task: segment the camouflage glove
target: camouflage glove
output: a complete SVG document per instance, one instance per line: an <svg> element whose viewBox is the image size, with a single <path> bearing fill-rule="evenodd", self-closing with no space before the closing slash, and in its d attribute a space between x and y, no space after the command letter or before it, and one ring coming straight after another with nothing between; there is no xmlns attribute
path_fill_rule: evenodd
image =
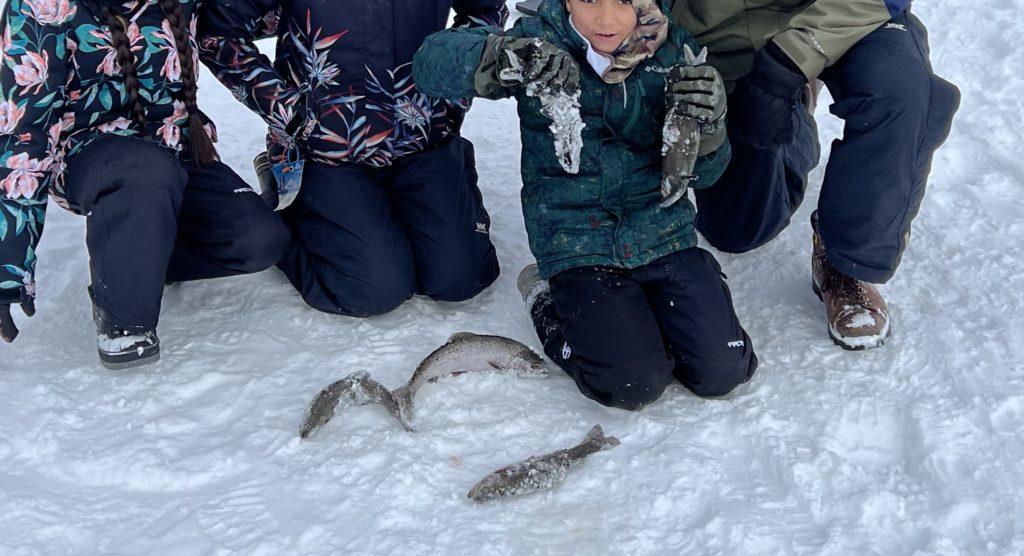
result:
<svg viewBox="0 0 1024 556"><path fill-rule="evenodd" d="M532 90L563 91L571 95L578 91L580 75L579 67L571 55L552 44L536 38L519 38L489 35L485 49L492 53L494 62L494 75L500 85L505 87L526 86Z"/></svg>
<svg viewBox="0 0 1024 556"><path fill-rule="evenodd" d="M707 65L673 66L666 79L669 91L669 108L698 121L700 134L700 148L697 156L704 156L720 148L726 138L725 116L727 111L727 96L723 79L714 67Z"/></svg>
<svg viewBox="0 0 1024 556"><path fill-rule="evenodd" d="M19 331L13 319L11 308L15 301L0 300L0 338L5 342L10 343L14 341L18 335ZM34 316L35 312L34 298L26 294L22 290L20 304L23 313L28 317Z"/></svg>

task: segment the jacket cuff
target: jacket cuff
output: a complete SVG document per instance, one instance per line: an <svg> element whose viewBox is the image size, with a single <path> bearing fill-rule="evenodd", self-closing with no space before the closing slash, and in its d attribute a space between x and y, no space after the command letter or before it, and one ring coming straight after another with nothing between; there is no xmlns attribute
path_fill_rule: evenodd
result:
<svg viewBox="0 0 1024 556"><path fill-rule="evenodd" d="M792 29L774 36L768 44L777 47L797 70L803 74L806 83L817 79L828 63L828 57L815 37L810 32Z"/></svg>
<svg viewBox="0 0 1024 556"><path fill-rule="evenodd" d="M780 98L797 98L807 82L803 73L787 56L779 47L772 43L768 43L756 55L751 78L757 80L757 86Z"/></svg>
<svg viewBox="0 0 1024 556"><path fill-rule="evenodd" d="M16 289L0 289L0 304L16 304L21 302L23 298L23 292L24 288L20 288Z"/></svg>

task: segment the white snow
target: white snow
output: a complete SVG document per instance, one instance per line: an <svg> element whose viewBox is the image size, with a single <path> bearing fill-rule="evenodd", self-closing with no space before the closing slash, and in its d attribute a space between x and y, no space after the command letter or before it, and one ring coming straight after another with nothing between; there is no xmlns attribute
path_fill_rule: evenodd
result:
<svg viewBox="0 0 1024 556"><path fill-rule="evenodd" d="M540 349L514 282L530 258L519 205L519 141L514 102L476 101L464 131L475 144L481 181L503 270L497 284L469 303L454 304L415 299L387 316L363 320L326 315L307 308L279 272L174 286L166 290L159 331L164 349L160 363L134 372L110 372L99 366L88 297L83 219L52 206L40 250L38 314L29 320L15 310L23 335L0 349L0 554L278 555L283 554L643 554L1007 555L1024 553L1024 267L1020 237L1024 237L1024 132L1024 51L1015 40L1024 34L1021 0L915 2L915 11L929 24L934 68L960 86L964 101L949 142L936 154L930 185L900 271L884 288L895 331L883 348L856 353L840 350L828 337L822 306L810 289L810 214L818 194L813 187L790 228L768 246L744 255L717 254L762 364L754 380L726 399L704 400L675 385L658 402L638 413L608 409L588 400L559 372L542 381L473 372L424 386L417 396L417 433L404 432L378 405L349 409L307 441L297 439L303 410L319 389L361 368L391 389L401 384L420 360L457 331L507 335ZM622 445L592 456L555 490L480 507L465 497L475 483L501 465L575 444L597 422ZM260 123L205 75L201 103L218 121L225 160L255 185L250 161L263 140ZM827 94L817 108L825 152L842 127L828 112Z"/></svg>

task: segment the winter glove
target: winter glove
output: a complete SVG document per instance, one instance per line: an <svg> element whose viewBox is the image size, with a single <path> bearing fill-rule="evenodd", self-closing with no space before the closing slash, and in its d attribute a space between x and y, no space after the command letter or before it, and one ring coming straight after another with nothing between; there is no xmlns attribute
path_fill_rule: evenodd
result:
<svg viewBox="0 0 1024 556"><path fill-rule="evenodd" d="M579 67L571 55L552 44L536 38L518 38L495 35L488 35L485 50L478 73L483 69L491 71L498 84L503 87L524 86L533 91L563 91L571 95L578 91L580 75ZM489 66L488 61L493 61L493 67Z"/></svg>
<svg viewBox="0 0 1024 556"><path fill-rule="evenodd" d="M735 136L740 140L760 149L775 149L793 143L800 110L799 106L807 80L802 72L776 44L770 42L756 54L752 71L737 83L732 104Z"/></svg>
<svg viewBox="0 0 1024 556"><path fill-rule="evenodd" d="M705 65L707 52L706 47L696 56L687 44L684 48L687 64L673 67L666 77L666 95L667 107L663 131L661 196L661 208L669 207L685 196L689 183L696 178L695 171L697 159L719 149L726 140L725 118L726 108L726 93L722 77L713 67Z"/></svg>
<svg viewBox="0 0 1024 556"><path fill-rule="evenodd" d="M10 301L0 301L0 338L5 342L10 343L14 341L18 335L19 331L13 319L11 311L11 306L16 302ZM28 317L32 317L35 313L34 298L26 294L22 290L20 303L22 312Z"/></svg>
<svg viewBox="0 0 1024 556"><path fill-rule="evenodd" d="M714 67L708 65L674 66L666 77L670 94L669 98L670 108L696 120L700 125L700 147L698 155L702 156L717 150L725 141L725 129L724 120L727 110L726 103L727 97L723 80L720 74Z"/></svg>

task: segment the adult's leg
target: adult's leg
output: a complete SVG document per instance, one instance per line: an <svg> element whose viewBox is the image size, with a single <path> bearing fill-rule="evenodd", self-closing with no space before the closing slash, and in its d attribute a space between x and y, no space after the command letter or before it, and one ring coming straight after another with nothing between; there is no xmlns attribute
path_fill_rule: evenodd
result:
<svg viewBox="0 0 1024 556"><path fill-rule="evenodd" d="M646 266L642 276L644 288L664 339L667 351L675 361L675 375L688 389L701 396L721 396L750 379L759 364L750 339L740 324L734 309L731 294L721 274L721 267L709 252L695 247L662 258Z"/></svg>
<svg viewBox="0 0 1024 556"><path fill-rule="evenodd" d="M167 270L177 232L177 217L189 175L170 150L148 141L129 137L107 136L96 140L69 159L66 174L66 196L71 207L87 217L87 244L90 256L93 301L111 324L130 331L150 331L156 328Z"/></svg>
<svg viewBox="0 0 1024 556"><path fill-rule="evenodd" d="M450 142L426 151L404 157L396 163L394 181L390 192L395 211L403 225L412 247L419 292L437 300L460 301L474 297L497 278L499 270L495 249L490 240L490 218L484 207L481 193L478 187L473 145L467 140L457 136Z"/></svg>
<svg viewBox="0 0 1024 556"><path fill-rule="evenodd" d="M923 197L933 154L949 134L953 116L959 104L959 92L955 86L933 74L929 61L926 29L916 17L906 12L861 40L821 76L836 101L831 108L832 113L845 120L844 136L833 144L818 207L819 227L829 263L841 273L859 280L880 283L890 279L898 266L909 235L911 221L915 217Z"/></svg>
<svg viewBox="0 0 1024 556"><path fill-rule="evenodd" d="M532 306L532 318L546 354L572 377L583 394L604 405L626 409L638 409L656 400L673 380L674 361L666 354L657 322L642 288L627 272L586 266L562 272L549 279L550 291L541 295Z"/></svg>
<svg viewBox="0 0 1024 556"><path fill-rule="evenodd" d="M709 243L722 251L736 253L750 251L770 241L786 227L803 200L809 173L818 163L820 152L816 124L804 105L794 106L795 132L792 143L775 150L757 148L742 141L732 132L734 123L730 119L729 136L732 147L732 158L725 172L717 182L708 188L695 190L697 210L695 226ZM737 101L734 97L729 99L730 103Z"/></svg>
<svg viewBox="0 0 1024 556"><path fill-rule="evenodd" d="M220 162L214 162L206 167L186 166L189 177L178 218L178 234L166 280L173 282L212 278L257 272L273 266L280 259L288 245L290 234L280 219L232 169Z"/></svg>
<svg viewBox="0 0 1024 556"><path fill-rule="evenodd" d="M378 315L391 311L416 292L415 271L412 254L403 226L394 213L388 194L388 173L354 165L332 167L307 163L299 196L283 213L285 223L292 231L292 243L278 265L310 306L322 311L360 317Z"/></svg>

